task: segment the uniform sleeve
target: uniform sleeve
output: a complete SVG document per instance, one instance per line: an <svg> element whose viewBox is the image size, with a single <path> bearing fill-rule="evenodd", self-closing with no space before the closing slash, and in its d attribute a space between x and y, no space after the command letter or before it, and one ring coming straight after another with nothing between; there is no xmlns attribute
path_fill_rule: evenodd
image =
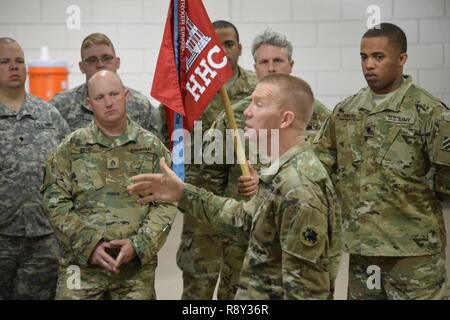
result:
<svg viewBox="0 0 450 320"><path fill-rule="evenodd" d="M431 132L427 140L428 152L432 163L436 170L434 182L434 185L437 196L441 201L450 201L450 110L442 105L436 107L430 120L426 125L425 132Z"/></svg>
<svg viewBox="0 0 450 320"><path fill-rule="evenodd" d="M162 121L160 113L159 108L155 107L152 105L150 105L150 114L151 114L150 118L152 123L155 128L155 132L158 138L164 143L165 136L164 131L166 130L165 127L165 122Z"/></svg>
<svg viewBox="0 0 450 320"><path fill-rule="evenodd" d="M174 204L155 202L151 204L149 212L135 235L131 237L131 240L142 265L154 260L158 252L164 244L175 219L177 208ZM165 147L161 145L161 151L157 159L164 155L167 163L171 164L170 156ZM156 162L152 172L160 172L159 165L159 161Z"/></svg>
<svg viewBox="0 0 450 320"><path fill-rule="evenodd" d="M137 233L130 239L142 264L145 264L154 260L160 250L166 241L176 216L177 209L175 205L164 203L153 203L150 207L149 213L144 220Z"/></svg>
<svg viewBox="0 0 450 320"><path fill-rule="evenodd" d="M248 202L238 201L233 199L216 196L213 193L186 183L182 199L178 202L178 206L182 211L187 212L192 215L200 221L217 227L219 232L226 234L235 234L237 229L246 234L250 233L252 222L251 215L247 212L249 208L253 208L251 202L254 198Z"/></svg>
<svg viewBox="0 0 450 320"><path fill-rule="evenodd" d="M324 189L329 206L328 224L329 250L329 256L330 262L329 266L330 278L331 293L334 293L335 286L335 282L340 266L342 255L342 221L341 208L334 188L331 183L324 186Z"/></svg>
<svg viewBox="0 0 450 320"><path fill-rule="evenodd" d="M72 197L72 184L70 172L70 154L63 148L58 148L54 155L52 153L44 166L44 181L41 190L43 194L43 204L49 219L54 227L60 241L70 248L78 264L82 266L86 266L93 251L98 242L102 239L98 232L87 226L74 209Z"/></svg>
<svg viewBox="0 0 450 320"><path fill-rule="evenodd" d="M161 122L161 140L168 149L170 145L170 140L169 133L167 128L167 124L166 107L162 104L161 103L158 109L157 108L158 117Z"/></svg>
<svg viewBox="0 0 450 320"><path fill-rule="evenodd" d="M57 134L58 141L61 142L66 136L70 134L71 131L69 126L66 121L60 114L57 110L57 115L54 120L53 123L56 124L57 130L58 131Z"/></svg>
<svg viewBox="0 0 450 320"><path fill-rule="evenodd" d="M313 142L313 146L315 153L324 165L330 175L335 172L337 164L337 151L335 133L335 116L333 112L326 120Z"/></svg>
<svg viewBox="0 0 450 320"><path fill-rule="evenodd" d="M331 113L329 109L316 99L313 104L314 110L313 114L307 125L305 135L305 140L311 144L314 140L315 137L320 129L323 125L327 118Z"/></svg>
<svg viewBox="0 0 450 320"><path fill-rule="evenodd" d="M61 94L59 93L55 95L52 99L47 102L52 105L56 108L59 109L60 106L61 108Z"/></svg>
<svg viewBox="0 0 450 320"><path fill-rule="evenodd" d="M205 159L209 156L209 163L203 162L200 169L204 182L208 184L208 189L218 195L223 194L228 183L229 169L229 165L226 164L226 155L227 151L226 140L226 124L224 116L223 118L224 113L221 113L217 120L206 134L203 147L203 155ZM213 161L212 157L216 154L216 152L221 161Z"/></svg>
<svg viewBox="0 0 450 320"><path fill-rule="evenodd" d="M71 107L71 103L69 101L63 93L57 93L48 103L54 106L61 116L65 119L67 119L68 112L70 112L69 108ZM70 132L70 128L69 126L69 130Z"/></svg>
<svg viewBox="0 0 450 320"><path fill-rule="evenodd" d="M162 141L163 137L162 132L160 116L158 111L151 103L146 97L145 100L145 108L146 112L144 124L143 128L151 132L156 136Z"/></svg>
<svg viewBox="0 0 450 320"><path fill-rule="evenodd" d="M282 253L282 274L284 294L284 299L328 299L330 295L330 280L328 252L328 225L326 209L317 207L300 200L301 196L297 197L294 192L304 192L297 190L288 195L279 208L278 212L282 212L278 215L277 228L279 230Z"/></svg>

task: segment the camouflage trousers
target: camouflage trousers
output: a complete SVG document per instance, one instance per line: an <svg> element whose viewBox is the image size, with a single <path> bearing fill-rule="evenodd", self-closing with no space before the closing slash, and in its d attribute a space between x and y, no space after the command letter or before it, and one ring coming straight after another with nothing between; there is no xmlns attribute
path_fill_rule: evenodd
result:
<svg viewBox="0 0 450 320"><path fill-rule="evenodd" d="M14 300L18 299L25 300L45 300L54 299L58 270L59 245L55 236L53 234L36 237L21 237L0 235L0 299Z"/></svg>
<svg viewBox="0 0 450 320"><path fill-rule="evenodd" d="M86 267L79 267L75 265L60 265L59 274L56 293L56 300L152 300L156 299L154 284L156 264L142 266L137 258L125 265L122 265L118 274L113 274L103 270L99 267L90 266Z"/></svg>
<svg viewBox="0 0 450 320"><path fill-rule="evenodd" d="M183 273L183 287L182 300L212 300L217 281L219 280L217 296L218 300L233 300L238 288L240 273L247 248L247 245L236 241L228 237L218 233L216 229L209 225L200 222L188 214L184 214L184 220L180 246L177 252L177 264Z"/></svg>
<svg viewBox="0 0 450 320"><path fill-rule="evenodd" d="M445 254L439 254L426 256L408 257L373 257L350 254L349 273L348 299L357 300L365 299L370 300L393 300L426 299L448 299L448 286L446 277L445 262Z"/></svg>

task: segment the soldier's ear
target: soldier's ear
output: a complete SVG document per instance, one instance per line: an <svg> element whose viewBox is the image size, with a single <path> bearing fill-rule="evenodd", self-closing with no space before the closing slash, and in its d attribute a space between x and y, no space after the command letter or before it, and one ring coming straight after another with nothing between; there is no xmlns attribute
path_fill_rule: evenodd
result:
<svg viewBox="0 0 450 320"><path fill-rule="evenodd" d="M295 116L294 112L290 110L288 110L283 112L282 120L280 125L280 129L286 128L288 127L294 122Z"/></svg>
<svg viewBox="0 0 450 320"><path fill-rule="evenodd" d="M84 67L84 63L85 62L81 61L79 63L80 72L81 70L82 74L85 74L86 73Z"/></svg>
<svg viewBox="0 0 450 320"><path fill-rule="evenodd" d="M408 59L408 55L405 51L404 53L401 53L399 57L399 66L403 67L407 61Z"/></svg>

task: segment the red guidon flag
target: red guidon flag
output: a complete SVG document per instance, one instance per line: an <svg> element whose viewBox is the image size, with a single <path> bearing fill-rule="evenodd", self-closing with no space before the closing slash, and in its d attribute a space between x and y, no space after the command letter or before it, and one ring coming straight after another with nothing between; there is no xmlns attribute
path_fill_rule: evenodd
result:
<svg viewBox="0 0 450 320"><path fill-rule="evenodd" d="M191 129L195 120L199 118L206 107L220 88L233 74L232 68L228 62L221 43L218 39L201 0L171 0L151 91L152 96L166 106L169 134L173 131L173 113L169 109L180 114L184 117L186 128Z"/></svg>

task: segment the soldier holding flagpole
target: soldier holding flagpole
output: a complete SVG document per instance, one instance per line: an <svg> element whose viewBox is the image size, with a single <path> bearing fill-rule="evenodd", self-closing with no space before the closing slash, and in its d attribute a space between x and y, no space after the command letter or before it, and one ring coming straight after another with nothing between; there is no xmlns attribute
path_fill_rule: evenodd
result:
<svg viewBox="0 0 450 320"><path fill-rule="evenodd" d="M233 104L251 93L256 86L256 77L254 73L243 69L237 64L241 51L237 29L230 22L218 21L212 26L203 7L201 2L174 1L171 7L165 33L152 89L152 96L161 101L167 108L161 108L162 118L167 118L169 134L177 127L181 130L180 120L184 119L184 128L192 128L193 120L199 117L202 133L209 129L216 117L223 109L223 104L217 92L222 85L222 95L226 100L229 92ZM184 218L182 238L177 255L177 262L183 273L183 299L212 299L221 266L223 239L214 228L201 223L187 214ZM199 163L193 165L196 155L192 153L191 164L186 166L186 181L200 186L204 180ZM182 176L183 165L173 168L178 176ZM197 142L201 147L201 142L189 140L185 144L189 149ZM181 46L177 47L176 37L180 35L178 41ZM175 57L175 62L166 58ZM173 154L175 163L178 154ZM181 150L175 144L174 150ZM172 88L166 85L171 82ZM173 33L173 39L168 36ZM225 47L225 52L220 48ZM178 111L178 115L172 111Z"/></svg>

